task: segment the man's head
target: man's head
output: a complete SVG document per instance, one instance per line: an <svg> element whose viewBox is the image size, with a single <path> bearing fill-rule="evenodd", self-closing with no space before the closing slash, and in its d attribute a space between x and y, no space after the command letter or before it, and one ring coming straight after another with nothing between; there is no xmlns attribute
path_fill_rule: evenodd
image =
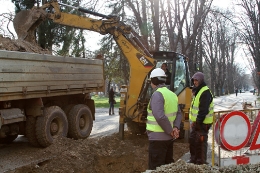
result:
<svg viewBox="0 0 260 173"><path fill-rule="evenodd" d="M194 83L195 87L198 87L203 81L204 83L204 74L201 72L197 72L192 76L192 80L191 78L193 85Z"/></svg>
<svg viewBox="0 0 260 173"><path fill-rule="evenodd" d="M161 68L165 73L167 68L167 63L162 63Z"/></svg>
<svg viewBox="0 0 260 173"><path fill-rule="evenodd" d="M160 68L157 68L153 70L150 75L151 83L151 84L153 88L160 84L162 84L166 82L166 75L164 71Z"/></svg>

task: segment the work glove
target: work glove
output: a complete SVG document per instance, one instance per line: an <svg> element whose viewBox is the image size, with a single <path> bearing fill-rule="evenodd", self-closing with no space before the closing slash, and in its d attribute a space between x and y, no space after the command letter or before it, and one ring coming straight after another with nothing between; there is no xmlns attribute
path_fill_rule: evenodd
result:
<svg viewBox="0 0 260 173"><path fill-rule="evenodd" d="M198 122L194 122L195 124L195 131L202 131L203 129L203 123Z"/></svg>

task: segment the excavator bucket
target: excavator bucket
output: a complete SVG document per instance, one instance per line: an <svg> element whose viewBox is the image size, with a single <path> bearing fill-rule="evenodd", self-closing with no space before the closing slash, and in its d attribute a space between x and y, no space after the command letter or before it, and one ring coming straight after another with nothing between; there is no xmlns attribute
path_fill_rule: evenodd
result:
<svg viewBox="0 0 260 173"><path fill-rule="evenodd" d="M14 28L16 32L19 39L25 40L29 42L35 42L35 30L39 25L45 18L45 16L46 12L43 9L39 8L33 8L29 10L24 10L17 13L13 21Z"/></svg>

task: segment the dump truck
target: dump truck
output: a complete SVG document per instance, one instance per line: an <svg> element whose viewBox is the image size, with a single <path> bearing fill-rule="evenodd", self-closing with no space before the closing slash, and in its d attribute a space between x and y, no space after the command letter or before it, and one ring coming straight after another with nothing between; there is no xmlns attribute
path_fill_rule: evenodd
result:
<svg viewBox="0 0 260 173"><path fill-rule="evenodd" d="M110 34L120 49L122 53L127 60L130 68L129 75L129 82L121 87L121 91L119 113L119 135L122 140L124 137L124 131L125 123L132 133L144 133L147 117L147 106L152 93L150 85L149 76L150 72L155 68L161 66L159 65L166 62L172 74L171 78L171 82L168 88L177 94L179 99L179 104L183 113L182 132L188 132L189 126L188 114L190 106L192 93L190 87L190 76L188 62L188 57L179 53L171 51L150 51L144 46L140 40L140 36L134 31L132 27L119 20L117 16L101 14L81 7L77 7L61 3L55 0L51 0L40 7L36 6L29 10L22 11L17 14L14 20L15 25L14 26L19 38L29 41L35 41L35 30L42 21L46 20L50 20L55 23L76 28L92 31L105 35L106 34ZM92 18L85 15L79 15L63 12L61 6L65 6L95 16L95 18Z"/></svg>
<svg viewBox="0 0 260 173"><path fill-rule="evenodd" d="M95 117L95 106L94 102L91 98L91 92L99 92L104 91L104 68L102 59L87 59L72 57L66 57L43 54L0 50L0 143L9 143L16 139L18 135L25 135L32 146L46 147L52 144L55 138L68 136L74 139L82 139L86 138L90 135Z"/></svg>

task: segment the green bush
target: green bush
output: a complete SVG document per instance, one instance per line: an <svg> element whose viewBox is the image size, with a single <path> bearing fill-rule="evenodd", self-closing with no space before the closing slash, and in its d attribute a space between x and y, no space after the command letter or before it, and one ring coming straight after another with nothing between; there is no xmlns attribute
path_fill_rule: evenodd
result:
<svg viewBox="0 0 260 173"><path fill-rule="evenodd" d="M95 107L98 108L109 108L109 106L108 97L100 97L97 95L93 96L92 97L92 98L95 102ZM115 99L116 101L116 105L115 103L114 107L119 107L120 98L118 97L116 97Z"/></svg>

